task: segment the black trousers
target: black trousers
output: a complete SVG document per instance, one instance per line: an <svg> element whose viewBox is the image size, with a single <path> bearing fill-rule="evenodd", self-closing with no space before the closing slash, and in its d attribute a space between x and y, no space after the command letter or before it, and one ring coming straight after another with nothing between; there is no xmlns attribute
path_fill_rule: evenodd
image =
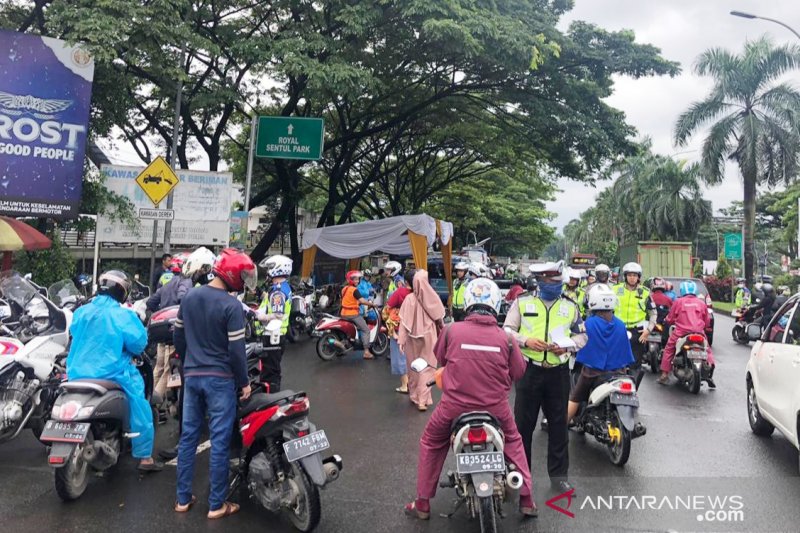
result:
<svg viewBox="0 0 800 533"><path fill-rule="evenodd" d="M454 308L453 311L453 319L456 323L457 322L463 321L466 316L466 313L464 309L460 309Z"/></svg>
<svg viewBox="0 0 800 533"><path fill-rule="evenodd" d="M280 344L273 346L269 346L267 341L265 341L265 351L260 357L261 366L259 380L261 383L268 384L270 393L275 393L280 391L282 378L281 367L282 358L286 344L286 338L281 336Z"/></svg>
<svg viewBox="0 0 800 533"><path fill-rule="evenodd" d="M634 365L631 365L631 368L637 370L641 367L644 357L648 350L648 344L639 342L639 337L643 330L635 328L630 328L627 330L631 333L630 344L635 360Z"/></svg>
<svg viewBox="0 0 800 533"><path fill-rule="evenodd" d="M549 477L554 481L567 479L569 465L568 442L567 408L570 390L570 373L568 363L552 368L544 368L529 363L524 376L516 385L516 396L514 410L516 424L522 437L525 453L532 470L532 438L536 425L540 408L548 422L548 454L547 461Z"/></svg>

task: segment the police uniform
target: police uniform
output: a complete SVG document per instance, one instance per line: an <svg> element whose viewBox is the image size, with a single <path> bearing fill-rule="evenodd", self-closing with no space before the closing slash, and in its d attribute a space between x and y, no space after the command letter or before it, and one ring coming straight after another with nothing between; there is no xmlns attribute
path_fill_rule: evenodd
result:
<svg viewBox="0 0 800 533"><path fill-rule="evenodd" d="M554 332L560 332L559 337L570 337L579 349L587 342L583 329L583 324L578 305L567 297L563 296L554 301L547 302L529 293L524 293L512 304L503 327L512 332L527 362L527 368L524 376L516 385L515 420L522 438L527 460L531 463L532 438L540 407L549 423L548 440L548 472L552 482L566 481L569 466L568 447L567 405L570 391L569 352L559 356L549 352L538 352L525 346L526 339L538 339L548 343L552 342Z"/></svg>
<svg viewBox="0 0 800 533"><path fill-rule="evenodd" d="M277 315L281 320L280 340L278 345L264 344L264 351L260 358L260 382L269 384L271 394L280 391L282 374L281 369L282 356L285 348L286 340L286 333L288 332L291 309L292 291L288 281L284 280L278 284L273 284L258 309L264 313ZM257 324L256 333L261 336L264 330L262 325Z"/></svg>
<svg viewBox="0 0 800 533"><path fill-rule="evenodd" d="M657 314L656 308L651 299L649 290L641 285L637 286L634 290L630 290L625 283L620 283L613 288L618 299L618 303L614 313L625 325L627 330L631 333L630 344L636 360L634 367L638 369L647 350L647 343L639 343L639 337L645 327L652 332L656 324Z"/></svg>
<svg viewBox="0 0 800 533"><path fill-rule="evenodd" d="M465 303L466 287L469 281L470 281L466 275L463 279L458 279L454 280L453 307L453 317L454 321L462 321L465 317Z"/></svg>

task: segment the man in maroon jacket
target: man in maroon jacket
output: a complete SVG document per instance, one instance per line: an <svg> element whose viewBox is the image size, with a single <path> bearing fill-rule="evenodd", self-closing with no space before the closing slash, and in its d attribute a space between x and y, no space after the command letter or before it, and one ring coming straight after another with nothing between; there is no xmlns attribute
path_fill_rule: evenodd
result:
<svg viewBox="0 0 800 533"><path fill-rule="evenodd" d="M487 278L479 278L470 282L466 289L465 306L467 317L463 322L454 323L441 332L434 349L439 367L443 367L442 398L427 424L421 439L417 479L417 499L405 507L407 513L422 519L430 518L430 499L434 497L442 468L450 447L451 423L463 414L472 411L486 411L495 416L500 423L505 437L504 456L523 477L523 485L520 490L520 510L524 516L537 516L537 509L532 497L530 469L508 399L512 384L525 374L526 363L518 347L497 324L496 319L502 297L496 284Z"/></svg>

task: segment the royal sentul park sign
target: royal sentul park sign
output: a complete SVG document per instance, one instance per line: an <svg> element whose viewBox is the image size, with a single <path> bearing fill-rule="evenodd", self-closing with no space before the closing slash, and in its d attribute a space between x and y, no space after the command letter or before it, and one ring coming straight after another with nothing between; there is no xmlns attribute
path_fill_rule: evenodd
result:
<svg viewBox="0 0 800 533"><path fill-rule="evenodd" d="M255 146L255 156L263 158L317 160L321 158L323 148L324 122L322 118L283 117L272 116L258 118L257 134Z"/></svg>

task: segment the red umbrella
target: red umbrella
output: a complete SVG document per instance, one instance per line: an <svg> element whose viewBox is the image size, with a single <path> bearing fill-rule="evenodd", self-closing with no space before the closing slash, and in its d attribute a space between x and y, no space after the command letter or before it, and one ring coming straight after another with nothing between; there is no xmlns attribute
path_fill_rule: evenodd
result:
<svg viewBox="0 0 800 533"><path fill-rule="evenodd" d="M25 223L15 219L4 216L0 216L0 251L4 252L2 269L7 270L11 269L12 252L19 250L29 250L46 249L51 247L52 243L50 239L32 227Z"/></svg>

